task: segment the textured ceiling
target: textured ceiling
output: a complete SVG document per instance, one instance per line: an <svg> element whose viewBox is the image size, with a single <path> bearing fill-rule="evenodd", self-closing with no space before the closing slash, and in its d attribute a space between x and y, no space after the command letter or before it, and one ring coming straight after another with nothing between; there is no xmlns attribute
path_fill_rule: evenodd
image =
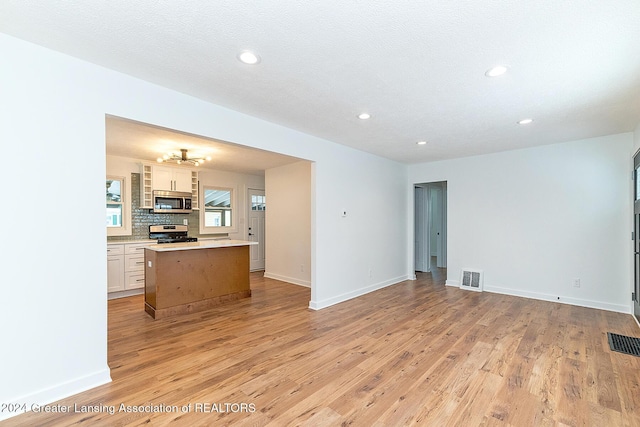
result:
<svg viewBox="0 0 640 427"><path fill-rule="evenodd" d="M124 0L73 2L46 0L3 0L0 4L0 31L269 121L405 163L439 160L630 131L640 122L640 0L438 1L359 1L327 0L315 2L285 0L160 2L156 0ZM262 61L253 67L240 63L235 56L243 49L256 50ZM505 76L486 78L485 71L498 63L510 67ZM516 121L530 116L536 120L529 126L519 126ZM363 110L373 117L365 122L356 117ZM427 140L426 146L416 146L417 140Z"/></svg>
<svg viewBox="0 0 640 427"><path fill-rule="evenodd" d="M211 157L211 161L206 161L200 168L235 172L254 175L264 175L265 170L301 161L301 159L293 157L199 136L112 116L107 116L105 125L107 154L152 162L165 154L174 153L181 155L180 149L186 149L188 158L202 158Z"/></svg>

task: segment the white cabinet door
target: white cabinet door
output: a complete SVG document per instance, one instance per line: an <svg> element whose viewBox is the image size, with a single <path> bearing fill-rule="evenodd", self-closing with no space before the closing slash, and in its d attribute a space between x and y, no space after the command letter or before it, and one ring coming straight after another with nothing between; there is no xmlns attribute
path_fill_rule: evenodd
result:
<svg viewBox="0 0 640 427"><path fill-rule="evenodd" d="M153 178L153 190L176 191L192 193L192 171L188 169L183 169L170 167L154 166L152 174Z"/></svg>
<svg viewBox="0 0 640 427"><path fill-rule="evenodd" d="M186 192L191 193L192 191L192 174L191 170L184 170L176 169L173 171L174 191Z"/></svg>
<svg viewBox="0 0 640 427"><path fill-rule="evenodd" d="M107 272L108 292L113 292L120 291L124 290L124 255L111 255L107 257Z"/></svg>
<svg viewBox="0 0 640 427"><path fill-rule="evenodd" d="M153 189L155 190L174 191L173 184L174 181L173 176L173 168L159 167L155 166L157 167L153 167L153 175L152 173L153 181Z"/></svg>

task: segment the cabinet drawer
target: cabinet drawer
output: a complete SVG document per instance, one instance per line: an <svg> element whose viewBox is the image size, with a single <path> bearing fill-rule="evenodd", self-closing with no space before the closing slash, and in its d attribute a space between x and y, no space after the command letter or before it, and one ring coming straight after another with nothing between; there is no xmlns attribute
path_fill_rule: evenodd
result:
<svg viewBox="0 0 640 427"><path fill-rule="evenodd" d="M143 288L145 284L145 277L144 272L125 272L125 290L136 289Z"/></svg>
<svg viewBox="0 0 640 427"><path fill-rule="evenodd" d="M112 245L107 245L107 255L120 255L124 254L124 245L118 244L119 245L110 244Z"/></svg>
<svg viewBox="0 0 640 427"><path fill-rule="evenodd" d="M150 244L142 243L144 244L129 244L125 245L125 254L130 255L137 255L144 256L144 248Z"/></svg>
<svg viewBox="0 0 640 427"><path fill-rule="evenodd" d="M127 272L140 271L144 271L144 256L131 256L127 255L125 258L125 271Z"/></svg>

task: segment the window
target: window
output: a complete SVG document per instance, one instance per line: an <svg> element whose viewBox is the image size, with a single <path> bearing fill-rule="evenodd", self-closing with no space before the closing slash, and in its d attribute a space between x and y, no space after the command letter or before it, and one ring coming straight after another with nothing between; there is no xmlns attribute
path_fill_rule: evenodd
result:
<svg viewBox="0 0 640 427"><path fill-rule="evenodd" d="M106 227L123 227L123 210L122 189L124 186L123 180L119 179L106 179Z"/></svg>
<svg viewBox="0 0 640 427"><path fill-rule="evenodd" d="M233 189L229 188L208 187L204 185L203 192L201 214L201 233L224 233L236 231L236 227L234 215L234 210Z"/></svg>
<svg viewBox="0 0 640 427"><path fill-rule="evenodd" d="M111 176L107 176L106 181L106 222L107 236L118 236L131 235L130 202L126 185L127 181L124 177Z"/></svg>

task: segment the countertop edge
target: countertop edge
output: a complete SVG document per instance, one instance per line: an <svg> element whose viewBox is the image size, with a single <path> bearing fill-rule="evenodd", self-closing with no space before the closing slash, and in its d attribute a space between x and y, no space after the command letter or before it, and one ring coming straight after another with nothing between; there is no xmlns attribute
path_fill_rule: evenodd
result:
<svg viewBox="0 0 640 427"><path fill-rule="evenodd" d="M258 242L235 240L200 240L196 242L173 243L161 244L152 244L144 248L157 252L181 251L186 250L208 249L212 249L229 247L244 246L257 245Z"/></svg>

